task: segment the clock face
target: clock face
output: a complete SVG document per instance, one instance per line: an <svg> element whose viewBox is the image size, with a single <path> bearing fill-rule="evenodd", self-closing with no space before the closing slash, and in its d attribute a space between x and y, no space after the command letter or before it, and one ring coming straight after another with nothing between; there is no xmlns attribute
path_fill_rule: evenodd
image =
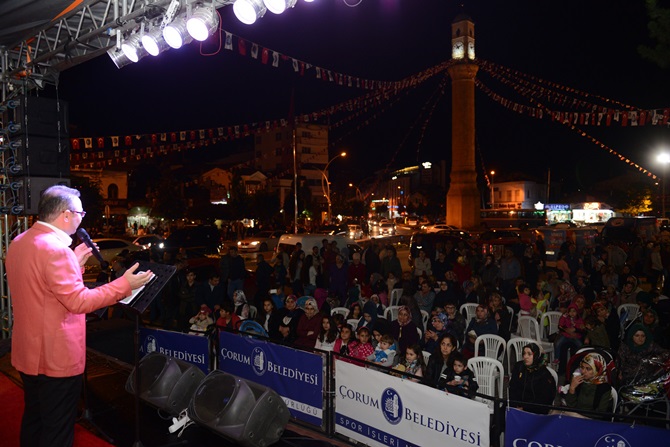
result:
<svg viewBox="0 0 670 447"><path fill-rule="evenodd" d="M468 58L472 60L476 59L475 58L475 47L474 42L469 42L468 45Z"/></svg>
<svg viewBox="0 0 670 447"><path fill-rule="evenodd" d="M464 46L463 42L456 42L453 44L452 53L452 58L455 59L462 59L464 56Z"/></svg>

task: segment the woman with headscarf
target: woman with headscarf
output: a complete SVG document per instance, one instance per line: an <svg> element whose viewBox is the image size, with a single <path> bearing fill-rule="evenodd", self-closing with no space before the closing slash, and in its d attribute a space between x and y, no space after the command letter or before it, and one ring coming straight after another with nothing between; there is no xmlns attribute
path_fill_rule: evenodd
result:
<svg viewBox="0 0 670 447"><path fill-rule="evenodd" d="M404 358L404 353L407 347L419 343L419 336L416 324L412 321L410 308L404 305L399 307L397 319L391 322L391 334L396 341L398 349L397 352L399 358Z"/></svg>
<svg viewBox="0 0 670 447"><path fill-rule="evenodd" d="M539 405L552 406L555 397L557 386L553 376L547 369L543 356L538 345L534 343L529 343L522 348L522 359L515 364L510 374L509 387L509 397L512 406L535 414L548 414L550 409Z"/></svg>
<svg viewBox="0 0 670 447"><path fill-rule="evenodd" d="M626 338L619 348L617 365L619 373L620 383L626 385L638 383L651 379L650 375L652 375L655 365L645 360L661 355L667 355L667 351L658 346L654 341L653 336L648 327L643 324L637 323L630 327L626 334Z"/></svg>
<svg viewBox="0 0 670 447"><path fill-rule="evenodd" d="M296 331L297 337L295 341L295 345L310 348L314 348L316 343L317 338L321 330L322 324L322 314L320 314L316 300L313 298L309 298L305 301L304 308L304 313L301 315L297 325Z"/></svg>
<svg viewBox="0 0 670 447"><path fill-rule="evenodd" d="M431 317L427 326L426 332L420 344L422 350L429 352L433 352L437 346L437 341L443 334L447 333L447 329L449 321L447 315L444 313L440 313Z"/></svg>
<svg viewBox="0 0 670 447"><path fill-rule="evenodd" d="M236 290L233 294L234 312L241 320L245 320L249 318L250 313L250 309L246 299L245 293L241 290Z"/></svg>
<svg viewBox="0 0 670 447"><path fill-rule="evenodd" d="M370 300L365 303L362 311L362 315L358 322L357 329L364 327L368 327L371 331L377 318L378 313L377 310L377 306L374 302Z"/></svg>
<svg viewBox="0 0 670 447"><path fill-rule="evenodd" d="M287 296L284 301L284 307L278 310L280 318L280 324L279 329L282 336L285 341L292 341L296 336L297 325L304 312L297 304L297 297L292 294Z"/></svg>
<svg viewBox="0 0 670 447"><path fill-rule="evenodd" d="M612 407L613 401L611 391L612 387L607 380L606 363L604 358L598 353L589 353L581 360L579 370L573 373L568 392L565 396L566 405L577 410L586 410L607 413L614 412Z"/></svg>

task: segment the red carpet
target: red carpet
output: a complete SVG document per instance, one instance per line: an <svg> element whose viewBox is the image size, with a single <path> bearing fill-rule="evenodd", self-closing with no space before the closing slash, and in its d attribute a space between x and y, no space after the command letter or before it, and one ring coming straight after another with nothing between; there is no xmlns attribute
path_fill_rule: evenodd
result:
<svg viewBox="0 0 670 447"><path fill-rule="evenodd" d="M20 423L24 408L23 395L23 390L8 378L4 374L0 373L0 408L0 440L3 447L18 447L19 443ZM97 437L78 424L75 425L75 447L112 447L112 445Z"/></svg>

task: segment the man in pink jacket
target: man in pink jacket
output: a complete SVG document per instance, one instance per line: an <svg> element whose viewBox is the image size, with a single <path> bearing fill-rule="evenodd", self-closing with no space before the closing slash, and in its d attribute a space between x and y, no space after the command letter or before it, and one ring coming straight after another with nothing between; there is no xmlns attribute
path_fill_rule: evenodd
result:
<svg viewBox="0 0 670 447"><path fill-rule="evenodd" d="M91 249L82 244L71 250L72 240L70 236L75 233L85 214L78 190L61 185L49 187L43 194L38 205L39 219L30 229L16 237L9 246L6 261L7 279L12 298L14 321L12 332L12 363L23 379L25 408L21 428L21 446L72 446L74 439L74 427L86 356L86 339L85 314L113 304L131 294L131 290L148 282L152 272L135 274L137 263L121 277L110 283L94 289L88 289L83 283L82 270L86 261L91 255Z"/></svg>

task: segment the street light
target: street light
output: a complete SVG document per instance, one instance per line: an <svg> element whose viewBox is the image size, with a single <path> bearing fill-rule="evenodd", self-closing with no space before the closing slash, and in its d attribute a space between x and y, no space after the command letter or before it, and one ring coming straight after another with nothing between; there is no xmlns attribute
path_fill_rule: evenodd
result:
<svg viewBox="0 0 670 447"><path fill-rule="evenodd" d="M327 171L329 166L333 161L339 157L346 157L347 153L346 152L342 152L330 159L324 168L321 172L322 176L322 191L327 200L328 209L327 216L327 220L330 222L332 214L331 209L330 183L328 178Z"/></svg>
<svg viewBox="0 0 670 447"><path fill-rule="evenodd" d="M495 171L491 170L493 171L490 171L491 179L491 208L495 208L494 186L494 179Z"/></svg>
<svg viewBox="0 0 670 447"><path fill-rule="evenodd" d="M667 172L667 168L670 163L670 154L663 152L657 156L657 161L663 165L662 192L662 216L660 217L666 218L666 194Z"/></svg>

